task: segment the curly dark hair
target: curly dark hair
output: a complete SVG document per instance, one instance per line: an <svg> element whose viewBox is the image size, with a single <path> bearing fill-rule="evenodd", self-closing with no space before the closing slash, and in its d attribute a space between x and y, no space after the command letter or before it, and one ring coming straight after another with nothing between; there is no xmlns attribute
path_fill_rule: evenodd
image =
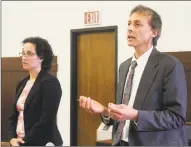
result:
<svg viewBox="0 0 191 147"><path fill-rule="evenodd" d="M35 45L35 49L38 56L39 57L44 60L42 62L41 68L47 71L51 69L52 65L52 61L54 56L51 45L49 43L47 40L40 37L29 37L25 39L21 42L24 44L27 43L31 43Z"/></svg>
<svg viewBox="0 0 191 147"><path fill-rule="evenodd" d="M158 32L157 36L153 38L152 42L154 47L155 46L157 45L157 42L161 34L162 26L162 21L160 16L157 12L150 8L142 5L138 5L132 9L130 13L131 16L132 14L137 12L138 13L146 14L151 16L150 23L151 27Z"/></svg>

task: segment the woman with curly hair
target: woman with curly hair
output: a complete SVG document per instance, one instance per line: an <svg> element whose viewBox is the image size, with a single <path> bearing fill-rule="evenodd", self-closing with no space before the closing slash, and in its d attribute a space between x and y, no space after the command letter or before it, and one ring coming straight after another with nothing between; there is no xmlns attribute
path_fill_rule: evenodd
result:
<svg viewBox="0 0 191 147"><path fill-rule="evenodd" d="M50 73L51 66L53 57L53 54L51 46L46 39L38 37L30 37L23 40L23 48L20 54L22 58L22 65L23 69L28 71L30 74L19 82L16 88L16 92L15 99L13 107L13 112L8 122L8 133L11 146L44 146L50 142L57 146L62 145L63 142L56 123L56 117L62 93L61 85L57 78Z"/></svg>

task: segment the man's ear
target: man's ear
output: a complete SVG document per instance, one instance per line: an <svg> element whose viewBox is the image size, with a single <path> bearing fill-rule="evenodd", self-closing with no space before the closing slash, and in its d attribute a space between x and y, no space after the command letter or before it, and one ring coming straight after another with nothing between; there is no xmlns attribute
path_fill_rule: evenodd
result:
<svg viewBox="0 0 191 147"><path fill-rule="evenodd" d="M151 37L153 38L157 36L158 35L158 31L154 29L153 28Z"/></svg>

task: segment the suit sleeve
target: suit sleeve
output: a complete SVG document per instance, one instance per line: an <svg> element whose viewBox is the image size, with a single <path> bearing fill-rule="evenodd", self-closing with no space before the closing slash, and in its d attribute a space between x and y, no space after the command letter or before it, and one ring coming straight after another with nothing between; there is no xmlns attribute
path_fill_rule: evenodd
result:
<svg viewBox="0 0 191 147"><path fill-rule="evenodd" d="M163 110L161 111L145 111L139 110L138 112L138 116L137 131L146 131L169 130L178 128L184 125L186 120L187 99L187 88L185 75L183 66L182 65L178 60L174 60L176 61L174 65L175 66L171 66L171 69L168 69L165 75L164 82L164 89L162 101L163 106Z"/></svg>
<svg viewBox="0 0 191 147"><path fill-rule="evenodd" d="M28 142L32 142L36 140L38 140L38 138L41 138L46 131L47 130L46 125L55 120L59 105L62 93L61 88L59 81L55 78L50 78L52 79L47 79L43 81L41 86L40 89L42 93L42 109L39 122L36 123L33 127L26 135L23 140L27 143Z"/></svg>

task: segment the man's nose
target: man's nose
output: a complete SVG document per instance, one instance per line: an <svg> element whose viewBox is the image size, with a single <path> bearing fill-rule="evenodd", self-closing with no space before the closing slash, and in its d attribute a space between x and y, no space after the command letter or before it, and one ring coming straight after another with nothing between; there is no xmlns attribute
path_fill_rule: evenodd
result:
<svg viewBox="0 0 191 147"><path fill-rule="evenodd" d="M128 27L128 33L132 33L132 29L129 29Z"/></svg>
<svg viewBox="0 0 191 147"><path fill-rule="evenodd" d="M129 24L128 27L128 33L132 32L133 30L134 29L132 24Z"/></svg>

